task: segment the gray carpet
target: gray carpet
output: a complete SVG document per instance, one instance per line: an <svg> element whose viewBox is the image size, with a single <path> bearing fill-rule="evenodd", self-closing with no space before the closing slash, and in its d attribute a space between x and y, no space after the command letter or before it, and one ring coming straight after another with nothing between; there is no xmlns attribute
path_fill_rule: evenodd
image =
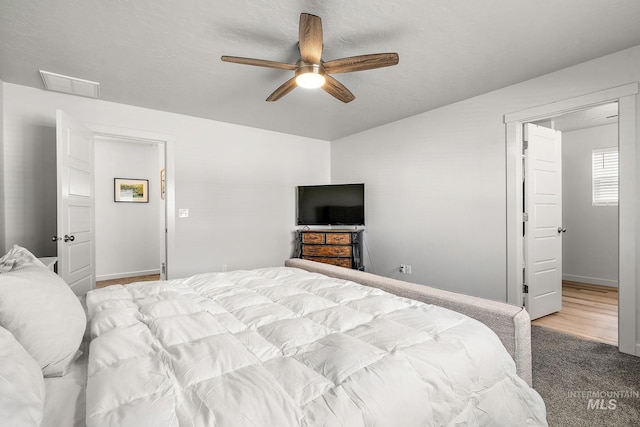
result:
<svg viewBox="0 0 640 427"><path fill-rule="evenodd" d="M532 325L533 386L546 402L548 424L553 427L616 426L640 426L640 358L620 353L615 346L583 340L542 327Z"/></svg>

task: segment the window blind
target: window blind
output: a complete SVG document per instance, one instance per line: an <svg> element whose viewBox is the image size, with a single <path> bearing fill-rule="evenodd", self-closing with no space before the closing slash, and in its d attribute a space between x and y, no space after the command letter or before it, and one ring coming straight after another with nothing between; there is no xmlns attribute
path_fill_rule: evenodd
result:
<svg viewBox="0 0 640 427"><path fill-rule="evenodd" d="M592 206L618 206L618 150L616 146L612 148L596 149L592 150L592 185L593 191Z"/></svg>

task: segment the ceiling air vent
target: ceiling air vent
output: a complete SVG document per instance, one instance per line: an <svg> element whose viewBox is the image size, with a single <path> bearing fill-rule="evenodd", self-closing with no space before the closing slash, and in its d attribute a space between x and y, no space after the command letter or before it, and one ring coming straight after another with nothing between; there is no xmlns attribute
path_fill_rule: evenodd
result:
<svg viewBox="0 0 640 427"><path fill-rule="evenodd" d="M99 99L99 83L67 76L40 70L41 77L44 83L45 89L58 92Z"/></svg>

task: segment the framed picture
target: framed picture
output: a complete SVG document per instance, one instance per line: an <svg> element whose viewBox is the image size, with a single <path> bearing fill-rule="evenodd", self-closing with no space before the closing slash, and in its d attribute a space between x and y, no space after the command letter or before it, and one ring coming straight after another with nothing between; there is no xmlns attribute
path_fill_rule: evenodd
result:
<svg viewBox="0 0 640 427"><path fill-rule="evenodd" d="M134 179L114 178L114 201L117 202L146 203L149 201L148 184L149 181L145 179Z"/></svg>

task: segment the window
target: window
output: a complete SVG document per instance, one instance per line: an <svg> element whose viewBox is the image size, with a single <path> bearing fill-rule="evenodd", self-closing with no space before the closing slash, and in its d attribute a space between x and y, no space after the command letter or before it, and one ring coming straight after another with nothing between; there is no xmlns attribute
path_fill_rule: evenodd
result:
<svg viewBox="0 0 640 427"><path fill-rule="evenodd" d="M618 147L597 149L592 150L592 206L618 206Z"/></svg>

